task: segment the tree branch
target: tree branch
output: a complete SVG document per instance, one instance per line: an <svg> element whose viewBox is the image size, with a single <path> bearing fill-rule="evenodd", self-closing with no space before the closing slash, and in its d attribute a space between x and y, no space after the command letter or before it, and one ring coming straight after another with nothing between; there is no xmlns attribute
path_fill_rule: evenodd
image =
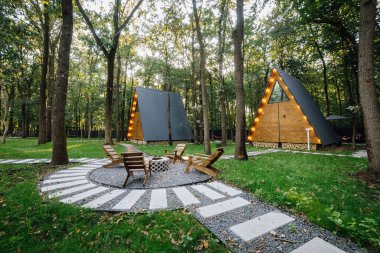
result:
<svg viewBox="0 0 380 253"><path fill-rule="evenodd" d="M101 49L106 58L108 58L109 54L107 50L97 34L96 33L93 25L89 19L82 6L79 0L75 0L80 12L82 15L92 34L97 44Z"/></svg>
<svg viewBox="0 0 380 253"><path fill-rule="evenodd" d="M116 33L118 33L123 29L124 29L129 22L131 18L132 18L134 14L142 3L143 1L144 0L139 0L137 4L133 9L129 15L128 15L126 19L119 28Z"/></svg>

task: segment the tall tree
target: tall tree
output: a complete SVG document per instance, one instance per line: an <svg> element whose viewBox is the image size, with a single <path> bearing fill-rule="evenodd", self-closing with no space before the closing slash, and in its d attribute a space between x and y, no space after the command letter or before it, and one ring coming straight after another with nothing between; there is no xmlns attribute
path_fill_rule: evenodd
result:
<svg viewBox="0 0 380 253"><path fill-rule="evenodd" d="M115 58L117 49L119 44L119 40L122 30L127 26L134 14L142 3L144 0L138 0L137 4L133 8L126 18L121 24L121 26L119 21L121 5L120 0L115 0L115 3L113 17L113 32L111 44L110 48L107 50L106 46L96 32L94 26L83 8L79 0L76 0L76 3L79 9L97 44L99 46L105 57L107 62L107 84L106 88L105 111L104 121L105 131L105 144L113 144L112 137L112 102L113 94L114 72Z"/></svg>
<svg viewBox="0 0 380 253"><path fill-rule="evenodd" d="M378 99L375 85L374 66L374 38L376 22L376 8L377 0L360 0L360 20L359 43L359 85L360 99L364 122L366 141L368 156L368 170L379 178L380 176L380 105Z"/></svg>
<svg viewBox="0 0 380 253"><path fill-rule="evenodd" d="M39 17L43 33L43 54L41 74L40 88L39 95L40 95L39 102L39 125L38 144L43 144L47 142L46 107L46 103L47 97L46 93L47 89L47 73L48 69L49 49L50 32L49 27L49 1L44 1L42 14L39 8L39 3L34 3L38 10Z"/></svg>
<svg viewBox="0 0 380 253"><path fill-rule="evenodd" d="M52 127L55 131L52 131L52 139L53 145L51 165L57 165L68 164L69 160L68 159L65 124L65 110L67 94L69 71L70 55L73 30L73 11L72 0L61 0L62 14L62 31L60 41L58 56L58 61L57 80L52 105Z"/></svg>
<svg viewBox="0 0 380 253"><path fill-rule="evenodd" d="M201 30L199 17L197 9L196 0L192 0L193 6L193 10L196 27L197 37L199 45L200 57L200 81L202 97L203 120L204 128L204 136L205 154L211 154L209 127L208 103L206 81L206 67L205 50L203 40L203 35Z"/></svg>
<svg viewBox="0 0 380 253"><path fill-rule="evenodd" d="M218 77L219 87L220 99L221 121L221 145L225 147L227 143L226 124L226 114L225 97L224 78L223 74L224 54L225 40L226 20L226 16L227 12L226 7L226 0L222 0L219 9L220 11L218 23Z"/></svg>
<svg viewBox="0 0 380 253"><path fill-rule="evenodd" d="M237 16L236 28L233 32L234 56L234 72L236 100L236 126L235 149L235 159L246 160L248 159L245 144L246 137L245 134L246 129L245 110L244 82L243 70L244 72L243 63L242 44L244 36L244 12L243 14L244 7L243 0L237 0L236 14Z"/></svg>

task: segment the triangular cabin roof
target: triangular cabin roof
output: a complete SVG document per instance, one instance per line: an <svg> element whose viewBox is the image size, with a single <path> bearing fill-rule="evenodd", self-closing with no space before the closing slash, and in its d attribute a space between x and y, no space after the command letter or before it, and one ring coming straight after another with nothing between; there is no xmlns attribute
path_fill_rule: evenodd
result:
<svg viewBox="0 0 380 253"><path fill-rule="evenodd" d="M181 97L175 93L140 87L136 87L134 99L137 107L134 113L138 111L142 127L144 141L148 142L153 141L166 141L169 139L168 124L168 115L167 111L168 107L168 96L170 96L170 116L172 136L172 140L187 140L189 141L193 139L193 135L187 117Z"/></svg>
<svg viewBox="0 0 380 253"><path fill-rule="evenodd" d="M330 125L323 115L318 107L314 102L302 83L297 79L289 75L282 70L275 67L272 72L272 77L268 83L264 97L258 113L253 124L260 124L256 118L260 117L260 113L265 111L265 105L270 98L274 87L277 81L281 81L280 82L281 89L285 85L284 89L285 93L290 93L290 100L295 102L298 106L297 106L301 111L312 128L316 136L319 140L317 143L325 145L336 143L338 142L338 138ZM250 136L249 141L253 141L252 140L253 133L251 132Z"/></svg>

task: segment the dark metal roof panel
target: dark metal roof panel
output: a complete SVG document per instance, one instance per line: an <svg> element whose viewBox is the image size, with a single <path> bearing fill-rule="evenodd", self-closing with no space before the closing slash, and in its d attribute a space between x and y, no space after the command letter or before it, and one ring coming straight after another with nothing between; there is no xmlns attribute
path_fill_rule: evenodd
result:
<svg viewBox="0 0 380 253"><path fill-rule="evenodd" d="M301 82L297 79L289 75L280 69L276 68L277 71L285 83L304 113L310 123L314 129L316 134L321 141L321 144L326 145L336 143L338 142L338 138L334 131L323 115L320 110L311 97Z"/></svg>
<svg viewBox="0 0 380 253"><path fill-rule="evenodd" d="M167 112L168 100L168 92L145 88L137 87L136 88L138 99L138 104L141 120L144 138L145 141L159 141L168 140L168 116ZM192 133L182 101L179 95L174 93L170 93L171 109L172 140L190 140L193 138Z"/></svg>

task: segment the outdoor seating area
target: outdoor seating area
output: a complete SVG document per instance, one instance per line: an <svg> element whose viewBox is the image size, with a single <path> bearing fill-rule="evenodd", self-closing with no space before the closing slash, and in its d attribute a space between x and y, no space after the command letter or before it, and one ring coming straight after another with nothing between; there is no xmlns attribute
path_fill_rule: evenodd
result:
<svg viewBox="0 0 380 253"><path fill-rule="evenodd" d="M146 155L142 152L137 150L134 146L130 145L126 148L127 151L119 155L111 145L104 145L103 149L108 157L112 161L95 170L90 175L90 179L95 182L106 185L122 188L155 188L188 185L201 182L205 182L218 175L219 170L211 166L224 154L223 148L218 148L209 156L201 154L194 156L183 157L187 144L178 143L171 154L165 149L163 157L157 157Z"/></svg>

